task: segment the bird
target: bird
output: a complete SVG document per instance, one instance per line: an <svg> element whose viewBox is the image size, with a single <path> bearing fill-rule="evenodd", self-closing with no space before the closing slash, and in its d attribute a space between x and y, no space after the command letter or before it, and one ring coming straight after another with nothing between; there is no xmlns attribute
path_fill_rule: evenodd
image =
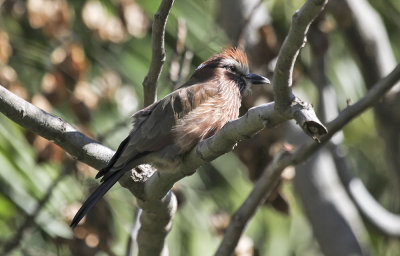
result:
<svg viewBox="0 0 400 256"><path fill-rule="evenodd" d="M127 137L120 144L116 152L106 166L97 173L96 178L101 178L101 184L88 198L76 214L70 225L73 229L86 214L107 191L127 172L141 164L150 164L160 171L167 171L177 169L185 154L189 152L201 141L214 135L228 122L238 118L242 97L249 93L252 84L271 84L268 79L260 75L250 73L246 54L242 50L230 47L212 56L197 67L188 81L160 100L137 112L132 116L133 122L132 129Z"/></svg>

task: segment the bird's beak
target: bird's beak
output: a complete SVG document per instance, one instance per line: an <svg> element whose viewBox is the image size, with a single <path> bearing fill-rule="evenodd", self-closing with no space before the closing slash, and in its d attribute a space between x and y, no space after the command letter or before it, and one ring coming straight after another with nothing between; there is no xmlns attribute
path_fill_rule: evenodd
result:
<svg viewBox="0 0 400 256"><path fill-rule="evenodd" d="M270 83L269 79L265 78L265 77L255 74L250 73L245 76L246 83L247 82L249 84L270 84Z"/></svg>

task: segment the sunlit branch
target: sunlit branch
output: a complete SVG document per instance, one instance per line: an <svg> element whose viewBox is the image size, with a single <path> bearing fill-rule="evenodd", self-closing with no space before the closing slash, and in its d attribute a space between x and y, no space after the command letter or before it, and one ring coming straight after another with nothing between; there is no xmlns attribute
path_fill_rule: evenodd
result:
<svg viewBox="0 0 400 256"><path fill-rule="evenodd" d="M291 90L292 82L292 76L294 64L299 53L305 42L307 32L309 27L312 22L324 8L328 0L308 0L302 7L302 8L295 13L292 18L292 24L287 36L280 50L274 72L273 82L276 105L277 110L284 114L288 109L294 97Z"/></svg>
<svg viewBox="0 0 400 256"><path fill-rule="evenodd" d="M174 0L162 0L158 10L157 11L154 16L154 19L152 27L152 57L150 67L148 72L143 82L144 92L144 106L148 106L156 101L157 95L156 97L157 82L160 76L165 59L165 42L164 38L165 34L165 28L168 16L174 2Z"/></svg>

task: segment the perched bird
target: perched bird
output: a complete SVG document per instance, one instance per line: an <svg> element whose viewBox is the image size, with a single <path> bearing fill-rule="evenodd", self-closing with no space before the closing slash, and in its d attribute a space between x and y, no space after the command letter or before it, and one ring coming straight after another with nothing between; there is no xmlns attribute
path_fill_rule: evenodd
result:
<svg viewBox="0 0 400 256"><path fill-rule="evenodd" d="M215 134L229 121L238 118L242 96L247 93L251 84L270 84L269 79L249 72L247 57L242 51L234 48L229 48L213 56L198 66L189 80L167 96L133 115L133 128L128 137L122 141L116 152L107 165L97 174L96 178L102 177L102 183L89 197L72 220L71 227L75 227L84 216L105 193L113 186L124 173L141 164L149 163L160 170L173 170L178 167L183 155L188 152L199 142Z"/></svg>

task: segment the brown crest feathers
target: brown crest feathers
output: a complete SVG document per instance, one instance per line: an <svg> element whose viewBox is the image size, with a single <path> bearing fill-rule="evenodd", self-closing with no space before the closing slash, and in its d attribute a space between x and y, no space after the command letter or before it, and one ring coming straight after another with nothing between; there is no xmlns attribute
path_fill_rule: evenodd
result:
<svg viewBox="0 0 400 256"><path fill-rule="evenodd" d="M242 51L236 48L232 47L224 49L221 53L219 53L214 55L207 60L205 61L197 67L196 71L200 70L204 70L205 67L212 68L219 66L219 65L223 59L233 59L245 66L248 67L248 62L246 54ZM208 75L208 77L211 77L215 74L211 72Z"/></svg>
<svg viewBox="0 0 400 256"><path fill-rule="evenodd" d="M230 47L223 50L219 55L220 55L224 58L231 58L244 65L248 66L248 62L246 54L242 51L241 50L234 47Z"/></svg>

